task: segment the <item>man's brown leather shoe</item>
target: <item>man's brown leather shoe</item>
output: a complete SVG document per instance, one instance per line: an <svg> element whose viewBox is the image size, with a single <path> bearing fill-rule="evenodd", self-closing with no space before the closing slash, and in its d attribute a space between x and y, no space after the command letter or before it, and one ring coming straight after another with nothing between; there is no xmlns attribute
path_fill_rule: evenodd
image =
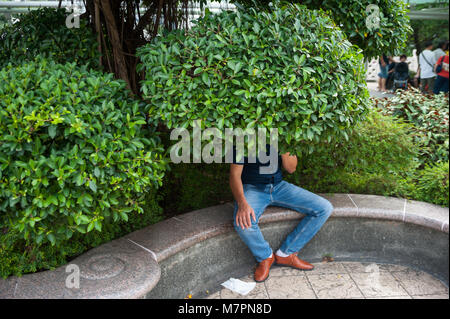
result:
<svg viewBox="0 0 450 319"><path fill-rule="evenodd" d="M297 257L297 253L293 253L287 257L282 257L275 254L275 261L276 265L283 266L288 266L296 269L307 270L311 270L315 267L313 265L307 262L302 260Z"/></svg>
<svg viewBox="0 0 450 319"><path fill-rule="evenodd" d="M266 280L268 278L270 269L275 260L274 253L273 253L271 257L268 258L261 261L258 265L255 271L254 276L254 280L257 282L262 282Z"/></svg>

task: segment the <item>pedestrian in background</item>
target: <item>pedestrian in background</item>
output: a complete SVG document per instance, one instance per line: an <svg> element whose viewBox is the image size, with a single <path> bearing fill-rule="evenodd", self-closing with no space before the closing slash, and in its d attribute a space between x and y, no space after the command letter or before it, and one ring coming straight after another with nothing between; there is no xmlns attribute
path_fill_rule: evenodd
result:
<svg viewBox="0 0 450 319"><path fill-rule="evenodd" d="M434 71L434 67L437 61L434 52L432 51L433 47L433 43L430 41L425 42L425 49L420 53L419 58L419 68L416 76L420 76L420 85L422 93L426 93L430 94L433 92L434 84L436 78L436 74Z"/></svg>
<svg viewBox="0 0 450 319"><path fill-rule="evenodd" d="M388 76L388 67L389 61L388 56L384 55L379 57L379 61L380 71L378 74L379 78L378 83L378 90L384 93L386 92L386 83Z"/></svg>
<svg viewBox="0 0 450 319"><path fill-rule="evenodd" d="M437 75L434 88L433 91L435 94L439 94L441 92L448 93L449 91L449 55L447 54L440 57L435 66L435 71Z"/></svg>
<svg viewBox="0 0 450 319"><path fill-rule="evenodd" d="M449 43L448 40L444 40L446 41L440 41L438 44L438 48L433 51L435 56L436 61L443 56L447 55L446 54L446 50L447 52L448 50Z"/></svg>

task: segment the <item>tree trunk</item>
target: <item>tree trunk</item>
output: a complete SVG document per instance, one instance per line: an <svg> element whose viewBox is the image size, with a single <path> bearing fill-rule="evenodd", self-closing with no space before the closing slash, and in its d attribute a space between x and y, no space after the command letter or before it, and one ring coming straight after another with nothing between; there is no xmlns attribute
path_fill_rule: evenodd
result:
<svg viewBox="0 0 450 319"><path fill-rule="evenodd" d="M139 62L135 55L137 48L152 40L158 33L160 26L160 21L164 21L163 26L170 31L182 27L188 27L188 4L190 0L150 0L144 1L147 9L143 15L139 14L139 0L85 0L86 12L81 16L88 20L93 30L97 35L98 49L102 56L100 61L106 71L114 73L116 77L122 79L127 83L127 87L132 90L135 94L139 94L139 82L144 74L136 74L136 66ZM184 15L182 21L178 21L180 12Z"/></svg>

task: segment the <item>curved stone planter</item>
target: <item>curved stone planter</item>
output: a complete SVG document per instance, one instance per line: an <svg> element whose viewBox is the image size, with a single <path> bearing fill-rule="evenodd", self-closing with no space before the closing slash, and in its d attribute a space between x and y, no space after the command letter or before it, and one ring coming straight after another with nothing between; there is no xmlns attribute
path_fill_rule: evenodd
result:
<svg viewBox="0 0 450 319"><path fill-rule="evenodd" d="M91 250L71 262L80 268L80 288L67 288L66 281L71 273L66 272L66 265L53 270L0 280L0 298L183 298L190 292L196 297L202 297L205 290L229 278L250 273L255 264L253 256L237 235L232 225L233 205L228 203L177 216L145 228ZM449 209L426 203L382 196L347 194L320 194L334 204L333 214L316 236L300 251L300 256L312 262L318 261L326 254L330 254L337 260L374 262L399 264L427 272L440 279L448 286L449 253L448 240ZM283 239L297 224L304 215L279 207L269 207L259 220L262 232L273 248L277 249Z"/></svg>

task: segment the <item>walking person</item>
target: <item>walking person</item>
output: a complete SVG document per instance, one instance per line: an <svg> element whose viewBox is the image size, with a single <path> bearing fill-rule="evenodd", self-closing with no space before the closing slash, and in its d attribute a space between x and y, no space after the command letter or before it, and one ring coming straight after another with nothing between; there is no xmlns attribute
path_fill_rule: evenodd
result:
<svg viewBox="0 0 450 319"><path fill-rule="evenodd" d="M419 56L419 68L418 72L416 76L420 76L420 86L422 93L430 94L433 92L434 84L436 78L436 74L434 71L434 66L437 61L434 52L432 51L433 45L431 41L427 41L425 44L425 50L423 50Z"/></svg>

